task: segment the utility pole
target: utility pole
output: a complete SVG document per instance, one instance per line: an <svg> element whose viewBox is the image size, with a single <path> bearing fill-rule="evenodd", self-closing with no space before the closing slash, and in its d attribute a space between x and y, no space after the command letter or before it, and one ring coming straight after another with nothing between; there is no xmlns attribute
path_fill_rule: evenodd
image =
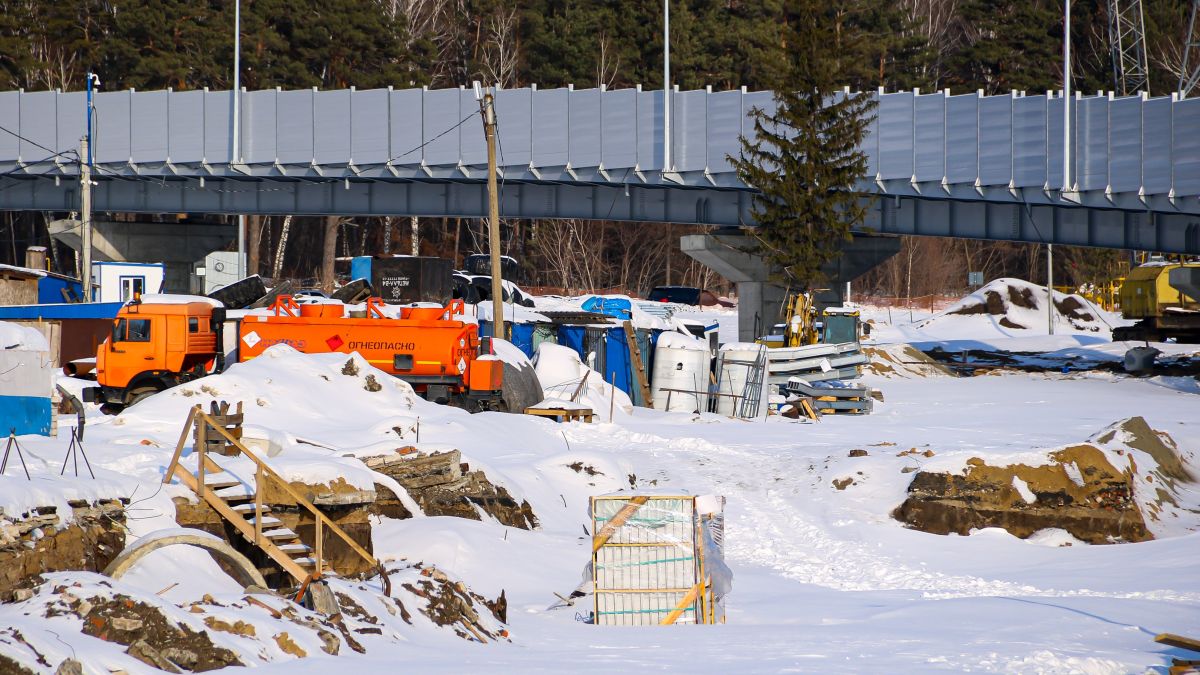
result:
<svg viewBox="0 0 1200 675"><path fill-rule="evenodd" d="M1063 176L1061 194L1065 195L1072 191L1071 181L1070 118L1071 83L1070 36L1071 0L1064 0L1063 82ZM1052 243L1047 243L1047 260L1048 334L1054 335L1054 320L1053 261Z"/></svg>
<svg viewBox="0 0 1200 675"><path fill-rule="evenodd" d="M92 302L92 227L91 172L88 137L84 136L80 142L81 219L82 259L80 274L80 279L82 283L84 302Z"/></svg>
<svg viewBox="0 0 1200 675"><path fill-rule="evenodd" d="M671 94L669 28L669 8L670 0L664 0L663 40L664 58L663 92L664 98L664 119L663 126L664 130L663 153L663 174L670 172L673 168L671 145Z"/></svg>
<svg viewBox="0 0 1200 675"><path fill-rule="evenodd" d="M1053 282L1053 244L1047 244L1047 278L1048 310L1047 314L1048 320L1048 331L1049 335L1054 335L1055 331L1055 312Z"/></svg>
<svg viewBox="0 0 1200 675"><path fill-rule="evenodd" d="M232 100L232 150L231 164L240 163L240 20L240 0L235 0L234 72ZM245 217L242 213L237 216L237 271L239 279L246 276L246 262Z"/></svg>
<svg viewBox="0 0 1200 675"><path fill-rule="evenodd" d="M1070 166L1071 162L1071 151L1070 147L1071 133L1070 103L1071 95L1070 12L1070 0L1064 0L1065 7L1064 14L1063 72L1063 150L1064 154L1062 192L1067 193L1072 191Z"/></svg>
<svg viewBox="0 0 1200 675"><path fill-rule="evenodd" d="M503 301L503 290L501 272L501 252L497 175L494 100L493 93L485 93L481 102L487 146L488 164L489 241L490 247L491 278L493 314L493 336L502 339L507 339L508 334L505 328Z"/></svg>

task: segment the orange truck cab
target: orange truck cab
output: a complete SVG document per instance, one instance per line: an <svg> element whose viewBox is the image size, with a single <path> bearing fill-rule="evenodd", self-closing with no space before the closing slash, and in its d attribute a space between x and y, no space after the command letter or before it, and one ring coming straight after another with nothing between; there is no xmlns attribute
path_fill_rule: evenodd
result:
<svg viewBox="0 0 1200 675"><path fill-rule="evenodd" d="M222 368L221 332L226 310L203 301L163 302L142 302L140 296L122 307L114 321L112 333L98 348L96 360L96 379L98 386L84 389L84 400L118 408L130 405L145 397L187 381L201 377Z"/></svg>
<svg viewBox="0 0 1200 675"><path fill-rule="evenodd" d="M239 361L245 361L256 357L275 344L286 344L304 353L357 352L372 365L409 383L420 394L430 401L453 404L471 410L502 410L503 361L493 358L479 358L491 352L489 339L479 339L477 325L453 318L465 312L462 300L455 300L443 307L401 307L399 319L390 317L384 313L385 304L378 298L369 298L362 316L346 316L344 306L339 304L315 304L299 305L289 296L280 296L265 315L248 315L241 320L239 331Z"/></svg>

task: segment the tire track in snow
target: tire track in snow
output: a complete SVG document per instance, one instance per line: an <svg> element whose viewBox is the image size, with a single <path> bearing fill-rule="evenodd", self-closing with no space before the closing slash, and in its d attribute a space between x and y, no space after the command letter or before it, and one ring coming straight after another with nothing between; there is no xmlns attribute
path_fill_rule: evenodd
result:
<svg viewBox="0 0 1200 675"><path fill-rule="evenodd" d="M871 543L837 539L785 495L809 492L814 484L786 473L776 476L774 471L786 462L799 463L794 456L783 457L769 446L745 446L717 444L698 437L666 437L608 425L602 430L580 426L568 430L571 441L626 450L633 444L644 449L644 454L664 460L655 468L688 467L686 475L668 471L673 483L720 494L743 496L737 507L727 514L726 555L731 561L759 565L779 571L785 578L841 591L917 591L929 599L995 596L1052 597L1095 597L1200 603L1200 593L1160 590L1125 592L1109 592L1080 589L1058 590L968 575L944 574L906 565L875 550Z"/></svg>

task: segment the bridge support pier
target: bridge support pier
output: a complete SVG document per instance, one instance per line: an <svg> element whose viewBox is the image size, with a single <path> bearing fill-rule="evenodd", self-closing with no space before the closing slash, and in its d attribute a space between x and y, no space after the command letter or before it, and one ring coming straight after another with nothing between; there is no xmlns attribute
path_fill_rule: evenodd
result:
<svg viewBox="0 0 1200 675"><path fill-rule="evenodd" d="M772 270L765 259L756 252L757 245L752 238L735 230L681 237L681 250L736 284L738 297L738 340L751 341L765 333L778 321L788 290L772 280ZM898 237L860 236L845 245L842 255L823 268L831 287L818 293L816 298L819 306L840 305L844 300L845 283L857 278L899 251L900 241Z"/></svg>

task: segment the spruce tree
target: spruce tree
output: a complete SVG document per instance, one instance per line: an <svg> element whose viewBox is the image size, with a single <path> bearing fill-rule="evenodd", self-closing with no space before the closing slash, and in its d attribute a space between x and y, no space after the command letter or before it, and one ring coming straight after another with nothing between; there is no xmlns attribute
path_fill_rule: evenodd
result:
<svg viewBox="0 0 1200 675"><path fill-rule="evenodd" d="M786 48L781 76L773 85L775 110L754 109L754 138L741 138L741 157L731 159L743 181L760 191L753 208L759 225L755 232L763 254L788 280L808 286L821 280L821 266L839 256L841 247L851 239L851 228L863 221L867 210L853 190L866 173L868 159L859 148L868 127L875 101L866 95L836 93L841 76L829 47L836 42L834 10L819 0L795 0L787 11L784 35Z"/></svg>

